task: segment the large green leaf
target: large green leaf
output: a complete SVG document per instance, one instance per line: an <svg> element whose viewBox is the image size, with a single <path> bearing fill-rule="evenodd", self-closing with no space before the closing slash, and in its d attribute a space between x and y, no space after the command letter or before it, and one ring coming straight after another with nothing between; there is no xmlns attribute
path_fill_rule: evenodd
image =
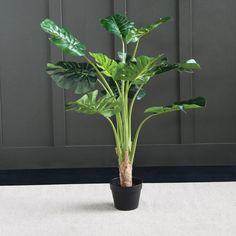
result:
<svg viewBox="0 0 236 236"><path fill-rule="evenodd" d="M197 63L196 62L194 59L191 59L187 61L184 63L180 63L176 65L178 65L177 67L179 71L190 72L190 73L201 68L199 64Z"/></svg>
<svg viewBox="0 0 236 236"><path fill-rule="evenodd" d="M158 115L161 114L176 111L183 111L191 109L196 109L205 107L206 103L206 102L205 98L201 97L198 97L196 98L180 102L177 102L167 106L162 106L150 107L146 109L145 109L144 113L153 113Z"/></svg>
<svg viewBox="0 0 236 236"><path fill-rule="evenodd" d="M91 65L86 63L81 63L66 61L61 61L55 64L47 64L47 72L56 83L59 87L72 90L74 93L79 94L83 94L88 92L94 90L94 89L96 85L97 77L96 73Z"/></svg>
<svg viewBox="0 0 236 236"><path fill-rule="evenodd" d="M135 30L134 23L130 21L127 17L119 14L115 14L117 15L109 16L101 20L101 24L107 31L112 33L117 36L121 39L125 41L127 41L128 34L134 32L134 31Z"/></svg>
<svg viewBox="0 0 236 236"><path fill-rule="evenodd" d="M163 59L163 55L160 55L156 57L141 56L136 58L136 62L127 64L119 64L119 65L113 78L115 80L128 80L133 82L134 84L139 85L147 83L149 79L155 75L155 73L157 66L161 63Z"/></svg>
<svg viewBox="0 0 236 236"><path fill-rule="evenodd" d="M84 52L86 48L85 45L84 45L75 38L70 32L63 28L56 25L53 21L49 19L45 19L41 24L41 28L46 32L50 34L51 38L48 39L58 47L64 51L65 53L77 56L82 56L85 54Z"/></svg>
<svg viewBox="0 0 236 236"><path fill-rule="evenodd" d="M74 111L86 114L90 114L91 115L96 114L100 114L104 116L105 117L110 117L116 114L121 111L121 105L119 101L119 99L117 99L108 95L103 96L98 99L97 98L98 94L98 90L94 90L94 91L87 94L86 94L76 101L72 102L68 102L66 105L66 110L69 111Z"/></svg>
<svg viewBox="0 0 236 236"><path fill-rule="evenodd" d="M200 69L200 65L193 59L191 59L183 63L170 64L166 61L168 60L163 60L163 61L156 69L156 73L154 74L159 74L175 69L181 72L190 72L190 73L196 70Z"/></svg>
<svg viewBox="0 0 236 236"><path fill-rule="evenodd" d="M114 60L109 58L105 55L101 53L91 53L90 51L90 54L95 60L97 64L97 65L102 71L106 76L113 77L111 76L115 73L117 66L118 63Z"/></svg>
<svg viewBox="0 0 236 236"><path fill-rule="evenodd" d="M142 37L147 34L151 32L162 24L169 21L170 19L171 21L171 17L167 16L168 17L164 17L157 20L153 23L148 25L147 26L136 29L128 35L128 42L135 42L137 41Z"/></svg>

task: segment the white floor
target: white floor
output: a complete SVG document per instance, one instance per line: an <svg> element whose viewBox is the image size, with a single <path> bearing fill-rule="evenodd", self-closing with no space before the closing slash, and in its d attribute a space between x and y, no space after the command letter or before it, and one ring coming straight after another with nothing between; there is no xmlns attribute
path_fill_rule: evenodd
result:
<svg viewBox="0 0 236 236"><path fill-rule="evenodd" d="M108 184L72 185L16 186L0 186L0 236L110 236L202 236L236 236L236 182L226 182L224 183L194 183L144 184L141 197L140 205L137 210L127 212L115 210L113 207L110 189Z"/></svg>

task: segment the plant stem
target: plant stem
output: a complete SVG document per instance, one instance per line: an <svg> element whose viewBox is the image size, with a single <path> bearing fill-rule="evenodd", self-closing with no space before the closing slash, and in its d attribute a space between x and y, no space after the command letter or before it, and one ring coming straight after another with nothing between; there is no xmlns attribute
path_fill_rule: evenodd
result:
<svg viewBox="0 0 236 236"><path fill-rule="evenodd" d="M133 163L135 153L137 144L137 139L138 141L139 134L141 130L141 129L145 123L147 121L151 118L155 116L157 116L157 114L154 114L150 115L143 120L139 125L135 134L134 141L133 141L131 153L130 158L131 163Z"/></svg>
<svg viewBox="0 0 236 236"><path fill-rule="evenodd" d="M120 147L120 143L119 136L118 137L116 129L112 121L109 117L105 117L109 122L112 128L114 135L116 143L116 151L119 158L119 162L120 160L120 159L122 155Z"/></svg>
<svg viewBox="0 0 236 236"><path fill-rule="evenodd" d="M139 44L139 40L138 40L135 46L134 51L132 57L132 59L134 59L136 55L138 48Z"/></svg>
<svg viewBox="0 0 236 236"><path fill-rule="evenodd" d="M121 95L121 91L118 83L116 82L118 81L112 80L115 82L119 95L120 97Z"/></svg>
<svg viewBox="0 0 236 236"><path fill-rule="evenodd" d="M125 94L125 113L126 127L127 143L128 141L127 145L130 152L131 146L130 148L131 138L129 131L130 130L129 123L129 101L128 97L129 89L129 81L126 81Z"/></svg>
<svg viewBox="0 0 236 236"><path fill-rule="evenodd" d="M122 84L122 102L123 104L122 109L123 107L122 111L122 115L123 127L123 142L124 140L123 146L124 150L127 150L128 146L127 144L128 142L127 137L126 133L127 134L126 116L126 107L125 92L125 82L123 79Z"/></svg>
<svg viewBox="0 0 236 236"><path fill-rule="evenodd" d="M116 116L117 130L115 127L113 123L110 118L107 118L107 119L111 125L113 130L116 142L116 151L120 162L122 157L121 146L121 142L123 142L122 135L122 128L123 126L120 113L119 112ZM89 64L93 66L93 67L101 79L103 81L98 80L98 81L102 86L105 90L106 92L112 96L114 96L114 94L112 90L107 82L105 78L94 63L86 56L83 57L88 61ZM119 93L121 93L120 89L118 85L116 81L115 82L117 85L117 86Z"/></svg>
<svg viewBox="0 0 236 236"><path fill-rule="evenodd" d="M114 94L112 90L107 82L105 78L94 63L86 56L83 57L88 61L88 62L91 66L92 65L95 70L99 76L109 92L110 95L114 96Z"/></svg>
<svg viewBox="0 0 236 236"><path fill-rule="evenodd" d="M125 44L123 40L122 41L122 63L125 63L126 62L125 57Z"/></svg>
<svg viewBox="0 0 236 236"><path fill-rule="evenodd" d="M132 99L129 110L129 115L128 119L129 125L129 135L131 139L132 137L132 113L134 104L139 93L143 86L142 84L136 92L133 98Z"/></svg>
<svg viewBox="0 0 236 236"><path fill-rule="evenodd" d="M109 95L109 92L104 84L98 79L98 81L102 87L103 87L107 94L108 93Z"/></svg>

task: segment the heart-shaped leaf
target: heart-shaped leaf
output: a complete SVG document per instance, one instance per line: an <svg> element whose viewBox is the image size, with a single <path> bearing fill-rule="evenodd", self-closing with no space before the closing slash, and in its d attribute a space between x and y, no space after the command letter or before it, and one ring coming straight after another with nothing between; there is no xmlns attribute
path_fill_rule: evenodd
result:
<svg viewBox="0 0 236 236"><path fill-rule="evenodd" d="M159 74L164 73L171 70L176 69L180 72L188 72L192 73L195 70L199 70L201 68L199 64L193 59L191 59L183 63L170 64L166 61L168 60L163 60L163 61L156 69L156 75Z"/></svg>
<svg viewBox="0 0 236 236"><path fill-rule="evenodd" d="M114 60L109 58L105 55L101 53L91 53L90 51L90 54L95 60L97 64L97 65L102 71L106 76L112 77L112 73L113 75L116 70L117 66L118 63Z"/></svg>
<svg viewBox="0 0 236 236"><path fill-rule="evenodd" d="M126 38L127 43L132 42L136 42L142 38L144 36L151 32L155 29L157 28L162 24L171 20L171 17L167 16L168 17L164 17L157 20L155 22L144 27L139 28L135 28L131 31L128 34Z"/></svg>
<svg viewBox="0 0 236 236"><path fill-rule="evenodd" d="M199 64L193 59L191 59L185 62L186 63L181 63L177 64L178 66L178 70L180 71L189 72L191 73L195 70L197 70L201 68Z"/></svg>
<svg viewBox="0 0 236 236"><path fill-rule="evenodd" d="M85 63L81 63L66 61L61 61L55 64L47 64L47 72L56 83L59 87L66 89L72 90L74 93L79 94L83 94L88 92L94 90L95 86L96 86L97 76L95 71L93 67L89 64Z"/></svg>
<svg viewBox="0 0 236 236"><path fill-rule="evenodd" d="M141 56L136 58L136 62L127 64L119 64L113 78L115 80L125 80L132 81L134 84L139 85L147 83L150 78L155 75L155 71L158 65L162 62L163 58L162 54L156 57Z"/></svg>
<svg viewBox="0 0 236 236"><path fill-rule="evenodd" d="M127 17L119 14L117 14L115 15L106 17L100 21L102 26L109 32L117 36L124 41L128 42L127 41L127 37L129 33L134 32L135 29L134 24L134 23L130 21Z"/></svg>
<svg viewBox="0 0 236 236"><path fill-rule="evenodd" d="M46 32L50 34L51 38L48 39L58 47L64 51L62 52L76 56L82 56L86 54L84 52L86 48L82 43L78 41L78 39L73 36L70 32L63 28L56 25L53 21L49 19L45 19L41 24L41 28Z"/></svg>
<svg viewBox="0 0 236 236"><path fill-rule="evenodd" d="M195 109L202 108L206 106L206 102L205 98L201 97L198 97L196 98L180 102L177 102L170 105L164 106L148 107L150 108L145 109L144 113L153 113L158 115L160 114L172 112L177 111L185 111L191 109Z"/></svg>
<svg viewBox="0 0 236 236"><path fill-rule="evenodd" d="M116 114L121 111L121 105L119 99L115 99L117 98L107 95L103 96L98 99L97 98L98 94L98 90L94 90L94 91L87 94L86 94L76 101L72 102L68 102L66 105L66 110L69 111L74 111L86 114L90 114L91 115L96 114L100 114L105 117L110 117Z"/></svg>

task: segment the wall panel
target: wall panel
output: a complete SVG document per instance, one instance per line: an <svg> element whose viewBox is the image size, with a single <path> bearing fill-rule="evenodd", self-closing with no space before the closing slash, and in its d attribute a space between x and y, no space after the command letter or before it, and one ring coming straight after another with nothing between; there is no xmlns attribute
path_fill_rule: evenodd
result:
<svg viewBox="0 0 236 236"><path fill-rule="evenodd" d="M48 16L48 0L34 1L26 0L22 1L12 0L2 0L0 3L0 29L1 33L0 42L0 52L1 58L0 65L2 116L3 146L38 146L51 145L52 141L51 116L51 106L50 83L45 72L45 65L49 59L49 44L47 40L47 36L41 32L39 24L42 19Z"/></svg>
<svg viewBox="0 0 236 236"><path fill-rule="evenodd" d="M168 104L179 100L201 95L207 97L208 103L206 110L189 111L187 115L178 113L168 114L152 120L145 125L140 137L135 164L139 166L172 165L235 165L236 143L236 112L234 108L235 92L234 66L236 59L236 50L235 39L236 35L235 20L236 1L228 0L227 4L218 0L177 0L150 0L146 1L138 0L101 0L97 1L87 0L51 0L31 1L1 0L0 5L0 113L0 169L98 167L108 167L117 165L114 150L114 142L111 129L104 118L96 116L88 116L64 111L65 102L79 98L68 91L64 91L56 86L47 76L45 70L47 62L56 62L63 59L77 61L83 60L64 55L54 46L49 44L48 37L39 27L40 22L47 17L53 19L57 24L62 25L75 34L80 40L86 44L89 51L102 52L112 57L120 47L120 42L102 28L97 20L115 13L125 13L140 26L146 25L160 17L171 15L173 19L148 36L144 38L138 53L153 56L164 52L171 62L183 61L193 57L202 64L202 70L193 75L174 72L170 72L158 78L154 78L146 87L147 91L147 96L135 106L134 128L144 116L143 111L147 106Z"/></svg>
<svg viewBox="0 0 236 236"><path fill-rule="evenodd" d="M228 0L227 3L217 0L212 4L213 1L209 0L203 2L200 0L193 0L193 56L198 59L202 66L202 70L198 73L196 75L194 82L194 94L206 96L208 100L208 104L205 111L195 112L195 143L236 143L236 111L234 108L234 104L236 100L236 95L235 91L236 85L235 73L236 51L235 41L236 35L236 29L235 25L236 19L236 3L232 0Z"/></svg>

